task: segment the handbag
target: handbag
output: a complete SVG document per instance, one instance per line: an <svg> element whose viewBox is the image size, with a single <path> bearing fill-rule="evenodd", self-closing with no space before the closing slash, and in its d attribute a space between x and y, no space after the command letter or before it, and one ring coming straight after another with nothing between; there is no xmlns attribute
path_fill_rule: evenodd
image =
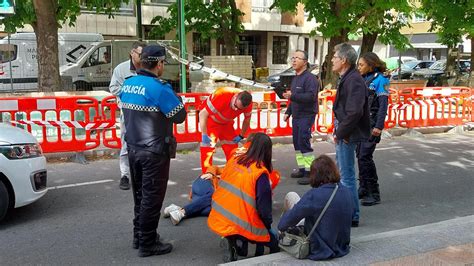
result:
<svg viewBox="0 0 474 266"><path fill-rule="evenodd" d="M310 249L310 238L333 199L335 195L338 188L338 184L337 183L328 201L319 216L311 230L307 236L305 235L303 230L298 230L301 232L294 233L290 233L287 231L281 233L279 243L279 247L294 257L298 259L305 259L309 255Z"/></svg>

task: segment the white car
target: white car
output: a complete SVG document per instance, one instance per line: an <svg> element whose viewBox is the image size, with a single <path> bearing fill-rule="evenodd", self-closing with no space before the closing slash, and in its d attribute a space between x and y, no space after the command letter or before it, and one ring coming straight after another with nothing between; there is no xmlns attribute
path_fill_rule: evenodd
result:
<svg viewBox="0 0 474 266"><path fill-rule="evenodd" d="M43 156L41 148L36 139L28 132L20 128L17 128L5 123L0 123L0 222L10 208L17 208L34 202L46 194L47 190L47 181L46 158Z"/></svg>

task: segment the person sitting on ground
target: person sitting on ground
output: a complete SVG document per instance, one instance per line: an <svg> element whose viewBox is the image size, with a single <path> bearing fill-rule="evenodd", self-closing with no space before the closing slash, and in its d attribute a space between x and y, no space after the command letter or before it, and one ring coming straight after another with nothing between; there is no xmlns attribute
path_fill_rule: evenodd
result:
<svg viewBox="0 0 474 266"><path fill-rule="evenodd" d="M321 155L312 162L310 170L310 184L313 188L306 192L301 199L295 192L290 192L286 195L284 203L285 212L278 225L278 228L281 232L286 231L293 232L296 228L294 227L304 224L303 232L308 235L319 216L329 199L335 187L340 181L340 176L335 163L331 158L325 155ZM351 191L347 188L339 184L339 187L332 201L320 221L316 229L310 237L310 252L308 258L312 260L324 260L343 256L349 253L350 249L350 237L353 208L353 203Z"/></svg>
<svg viewBox="0 0 474 266"><path fill-rule="evenodd" d="M273 171L272 160L272 142L269 136L263 133L256 133L253 137L249 148L244 154L230 158L223 170L220 182L212 197L212 206L208 221L209 229L227 240L229 254L225 257L225 261L237 261L237 255L246 256L247 251L244 244L248 242L264 245L270 247L270 253L279 252L277 237L275 231L271 229L272 219L272 193L269 175ZM263 255L263 248L257 248L256 256ZM236 242L241 242L243 246L238 246Z"/></svg>
<svg viewBox="0 0 474 266"><path fill-rule="evenodd" d="M218 186L218 182L224 168L213 165L207 168L206 173L200 176L193 181L189 198L191 202L183 207L181 207L175 204L172 204L165 208L163 214L165 218L169 218L174 225L178 225L184 218L189 218L201 216L209 216L211 209L212 196L215 190ZM233 157L244 154L251 146L252 140L254 134L250 134L246 142L242 147L234 149L231 153ZM274 169L269 176L272 189L276 187L280 180L280 173Z"/></svg>

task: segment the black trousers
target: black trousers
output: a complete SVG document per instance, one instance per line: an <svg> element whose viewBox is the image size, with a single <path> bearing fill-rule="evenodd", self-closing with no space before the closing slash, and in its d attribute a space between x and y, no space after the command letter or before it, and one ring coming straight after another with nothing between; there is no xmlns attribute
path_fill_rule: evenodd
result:
<svg viewBox="0 0 474 266"><path fill-rule="evenodd" d="M128 153L134 202L134 218L133 222L134 228L134 235L139 238L139 243L140 249L145 249L153 247L159 237L157 233L157 229L160 216L160 212L166 192L168 179L169 179L170 159L168 155L158 155L149 151L137 150L129 148Z"/></svg>
<svg viewBox="0 0 474 266"><path fill-rule="evenodd" d="M377 143L374 141L366 141L364 142L360 142L357 147L356 152L358 161L359 175L359 185L365 189L372 187L378 184L378 177L375 163L373 159L373 154L375 150Z"/></svg>

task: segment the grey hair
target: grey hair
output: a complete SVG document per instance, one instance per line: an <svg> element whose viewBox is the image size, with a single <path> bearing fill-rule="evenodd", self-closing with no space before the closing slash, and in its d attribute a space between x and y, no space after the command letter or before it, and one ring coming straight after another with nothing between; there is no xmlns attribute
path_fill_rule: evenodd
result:
<svg viewBox="0 0 474 266"><path fill-rule="evenodd" d="M341 44L337 44L334 48L335 53L338 53L338 56L342 59L346 59L346 60L350 65L351 66L355 66L357 61L358 56L356 51L355 50L350 44L346 43L339 43Z"/></svg>
<svg viewBox="0 0 474 266"><path fill-rule="evenodd" d="M308 53L307 52L303 50L298 49L294 52L298 52L302 53L304 58L302 59L307 60L308 60Z"/></svg>

